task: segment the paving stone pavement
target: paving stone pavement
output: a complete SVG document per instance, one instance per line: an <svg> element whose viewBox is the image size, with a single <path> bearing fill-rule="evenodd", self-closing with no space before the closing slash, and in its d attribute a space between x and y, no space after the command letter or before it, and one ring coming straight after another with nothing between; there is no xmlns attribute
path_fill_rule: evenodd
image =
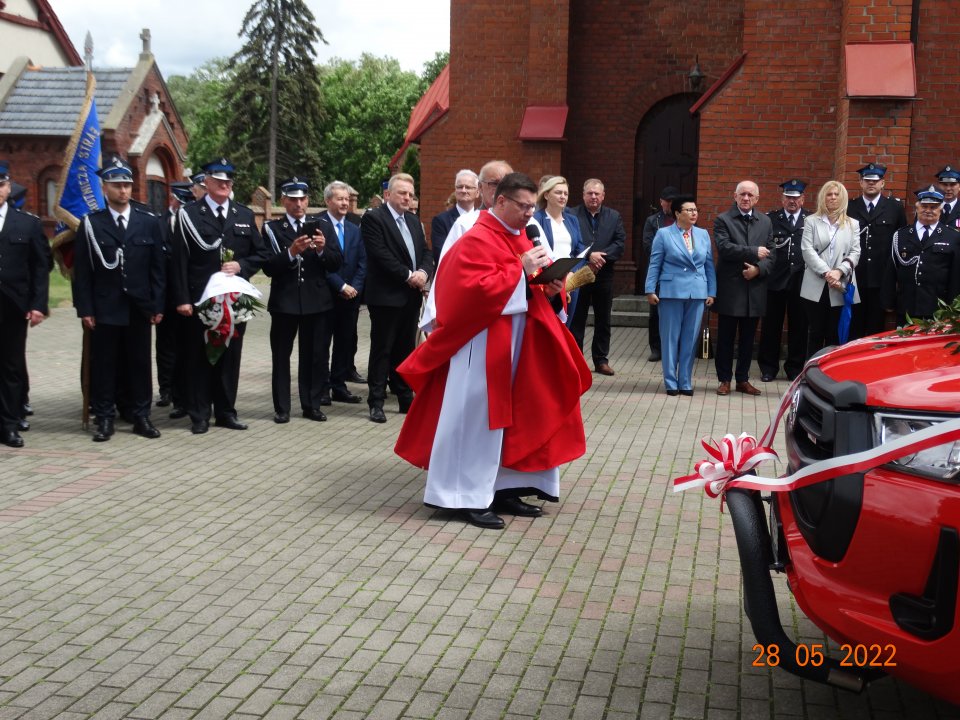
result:
<svg viewBox="0 0 960 720"><path fill-rule="evenodd" d="M200 437L157 407L153 416L164 437L151 441L136 437L124 423L110 443L94 444L80 426L80 324L69 307L29 333L29 358L35 416L23 450L0 449L0 720L8 718L645 718L958 718L960 710L887 678L857 696L797 680L783 672L751 667L753 637L744 619L736 548L729 517L700 492L672 493L667 482L701 458L697 438L742 430L761 431L787 382L764 385L762 397L716 397L710 363L697 361L695 398L663 396L659 365L646 362L646 330L616 328L612 359L616 377L598 377L583 401L589 452L563 471L563 498L538 519L508 518L504 532L482 531L422 505L423 474L392 455L402 417L389 405L385 425L369 423L364 405L334 405L325 424L294 417L288 425L273 424L266 318L252 320L246 335L239 408L247 433L217 428ZM777 580L782 615L798 640L821 643L824 637L793 605L783 579ZM367 350L364 313L359 364L364 371Z"/></svg>

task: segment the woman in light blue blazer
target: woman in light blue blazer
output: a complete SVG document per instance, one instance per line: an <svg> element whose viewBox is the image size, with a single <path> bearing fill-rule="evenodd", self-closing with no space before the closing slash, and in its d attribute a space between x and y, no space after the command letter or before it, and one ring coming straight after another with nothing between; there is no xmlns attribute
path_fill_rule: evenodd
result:
<svg viewBox="0 0 960 720"><path fill-rule="evenodd" d="M712 305L716 296L716 278L710 238L706 230L694 226L699 216L693 196L680 195L672 201L671 209L676 221L674 225L660 229L654 236L645 287L649 303L659 307L659 324L662 342L661 357L667 395L693 395L692 372L695 352L704 308Z"/></svg>
<svg viewBox="0 0 960 720"><path fill-rule="evenodd" d="M539 187L537 199L538 208L533 217L541 227L552 255L554 259L565 256L573 257L583 252L587 248L583 240L577 215L567 208L569 189L566 179L561 176L552 176L543 180ZM572 321L579 291L574 290L567 308L567 322L568 328ZM574 271L578 270L586 261L575 266Z"/></svg>

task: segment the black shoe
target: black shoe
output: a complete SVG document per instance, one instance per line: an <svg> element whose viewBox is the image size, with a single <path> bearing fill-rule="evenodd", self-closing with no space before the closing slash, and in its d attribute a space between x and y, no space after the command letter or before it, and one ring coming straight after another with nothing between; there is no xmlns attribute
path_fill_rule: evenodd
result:
<svg viewBox="0 0 960 720"><path fill-rule="evenodd" d="M289 423L290 419L290 414L283 412L277 412L274 416L274 422L278 424L284 424Z"/></svg>
<svg viewBox="0 0 960 720"><path fill-rule="evenodd" d="M490 509L500 513L511 514L516 516L535 517L541 516L543 512L541 507L527 503L515 497L507 497L505 498L496 498L493 503Z"/></svg>
<svg viewBox="0 0 960 720"><path fill-rule="evenodd" d="M694 393L693 389L682 389L679 391L681 395L691 397L695 394Z"/></svg>
<svg viewBox="0 0 960 720"><path fill-rule="evenodd" d="M670 388L666 389L666 394L669 396L676 396L680 393L678 389L668 389Z"/></svg>
<svg viewBox="0 0 960 720"><path fill-rule="evenodd" d="M24 445L24 441L17 431L3 431L0 435L0 442L8 447L17 448L22 448Z"/></svg>
<svg viewBox="0 0 960 720"><path fill-rule="evenodd" d="M323 422L327 420L327 416L323 412L318 409L309 409L302 412L304 418L314 421Z"/></svg>
<svg viewBox="0 0 960 720"><path fill-rule="evenodd" d="M223 427L234 430L245 430L249 428L245 423L241 423L235 415L227 415L216 418L215 425L219 427Z"/></svg>
<svg viewBox="0 0 960 720"><path fill-rule="evenodd" d="M114 420L110 418L97 419L97 430L92 439L95 442L104 442L108 441L115 431L114 424Z"/></svg>
<svg viewBox="0 0 960 720"><path fill-rule="evenodd" d="M651 351L648 357L648 362L661 362L661 350L651 350Z"/></svg>
<svg viewBox="0 0 960 720"><path fill-rule="evenodd" d="M209 426L209 420L199 420L197 421L193 421L191 425L191 432L194 434L204 434L208 432Z"/></svg>
<svg viewBox="0 0 960 720"><path fill-rule="evenodd" d="M160 437L161 435L160 431L153 425L149 418L136 418L133 428L134 433L148 439L155 439Z"/></svg>
<svg viewBox="0 0 960 720"><path fill-rule="evenodd" d="M461 513L466 522L483 529L503 529L505 526L504 520L489 509L463 509Z"/></svg>
<svg viewBox="0 0 960 720"><path fill-rule="evenodd" d="M172 404L172 398L169 392L161 392L159 399L156 403L156 406L161 407L166 407Z"/></svg>
<svg viewBox="0 0 960 720"><path fill-rule="evenodd" d="M332 403L330 396L324 395L318 401L320 406L330 406Z"/></svg>
<svg viewBox="0 0 960 720"><path fill-rule="evenodd" d="M345 390L334 390L332 393L332 400L338 402L353 404L357 404L361 402L362 398Z"/></svg>
<svg viewBox="0 0 960 720"><path fill-rule="evenodd" d="M23 404L23 414L26 416L32 416L34 413L34 411L31 404L29 402Z"/></svg>
<svg viewBox="0 0 960 720"><path fill-rule="evenodd" d="M25 418L21 418L18 422L18 428L17 428L19 432L26 432L30 430L30 424Z"/></svg>
<svg viewBox="0 0 960 720"><path fill-rule="evenodd" d="M369 417L371 421L378 423L386 423L387 419L382 408L375 406L370 408L369 413Z"/></svg>
<svg viewBox="0 0 960 720"><path fill-rule="evenodd" d="M174 406L173 410L169 414L169 419L179 419L184 417L189 413L183 408Z"/></svg>
<svg viewBox="0 0 960 720"><path fill-rule="evenodd" d="M356 370L352 370L347 376L345 380L356 383L365 383L367 382L366 378L362 377Z"/></svg>
<svg viewBox="0 0 960 720"><path fill-rule="evenodd" d="M407 414L412 404L413 400L412 398L405 400L399 400L398 412L401 414Z"/></svg>
<svg viewBox="0 0 960 720"><path fill-rule="evenodd" d="M761 376L761 381L764 382L771 382L775 380L775 375L770 373L763 373Z"/></svg>

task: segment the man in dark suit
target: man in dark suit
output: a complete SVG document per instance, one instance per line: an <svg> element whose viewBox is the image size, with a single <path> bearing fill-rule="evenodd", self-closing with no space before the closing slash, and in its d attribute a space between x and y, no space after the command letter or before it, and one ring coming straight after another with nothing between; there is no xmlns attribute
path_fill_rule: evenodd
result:
<svg viewBox="0 0 960 720"><path fill-rule="evenodd" d="M957 197L960 193L960 170L950 165L946 166L936 174L940 189L944 197L944 203L941 214L940 222L945 225L960 228L960 202Z"/></svg>
<svg viewBox="0 0 960 720"><path fill-rule="evenodd" d="M398 399L400 413L405 414L413 400L413 391L396 371L396 367L408 356L415 346L417 328L424 288L434 269L433 255L426 244L422 226L417 218L406 211L415 192L411 175L401 173L390 178L384 205L364 213L361 230L367 258L367 278L365 294L371 322L370 354L368 364L368 377L370 420L379 423L387 422L383 408L388 378L392 390Z"/></svg>
<svg viewBox="0 0 960 720"><path fill-rule="evenodd" d="M648 217L645 221L642 233L642 247L645 259L644 265L637 267L643 273L639 283L641 287L645 284L646 270L652 248L653 239L660 228L674 225L674 218L671 211L672 200L679 194L679 190L672 186L665 186L661 192L659 199L660 209ZM659 310L657 305L651 305L649 309L648 328L648 341L650 349L648 361L653 362L661 362L661 339L659 329Z"/></svg>
<svg viewBox="0 0 960 720"><path fill-rule="evenodd" d="M583 204L575 210L581 229L581 233L585 243L592 246L588 261L596 276L595 282L581 288L570 329L582 351L588 312L592 305L594 312L594 328L591 352L596 373L612 376L614 372L609 363L614 270L615 262L623 255L626 236L620 213L604 205L605 192L603 183L598 179L588 179L583 185Z"/></svg>
<svg viewBox="0 0 960 720"><path fill-rule="evenodd" d="M114 433L118 373L123 372L125 403L133 417L133 432L146 438L156 439L161 435L150 421L152 390L151 361L151 326L160 322L163 316L166 273L161 225L157 216L144 206L131 202L133 176L131 167L117 156L98 172L103 184L107 207L87 215L79 227L75 243L75 260L72 285L73 303L85 329L90 332L90 403L97 424L93 442L107 442Z"/></svg>
<svg viewBox="0 0 960 720"><path fill-rule="evenodd" d="M165 292L166 301L162 320L156 325L155 354L159 399L156 404L160 407L174 406L171 417L182 417L187 414L184 409L186 390L185 371L182 353L178 351L183 328L182 318L176 311L171 292ZM173 248L176 229L176 222L180 207L194 200L192 181L171 183L171 204L161 218L161 225L167 282L173 277Z"/></svg>
<svg viewBox="0 0 960 720"><path fill-rule="evenodd" d="M455 192L456 202L454 206L436 215L431 222L431 248L435 259L440 257L443 244L453 225L459 217L474 210L479 196L479 178L476 173L468 169L462 169L455 175Z"/></svg>
<svg viewBox="0 0 960 720"><path fill-rule="evenodd" d="M858 221L860 228L860 257L855 270L855 284L859 293L860 303L853 305L849 339L855 339L885 330L885 305L882 293L884 275L891 252L892 239L895 232L907 224L903 204L896 198L882 196L887 168L876 163L870 163L857 171L860 176L861 196L849 202L847 212L848 216Z"/></svg>
<svg viewBox="0 0 960 720"><path fill-rule="evenodd" d="M8 161L0 161L0 443L15 448L23 447L24 442L18 430L23 419L26 377L26 341L28 325L35 326L43 321L48 312L48 295L51 260L50 248L38 218L13 207L7 203L11 190Z"/></svg>
<svg viewBox="0 0 960 720"><path fill-rule="evenodd" d="M192 422L191 431L195 434L207 433L212 403L217 425L239 431L248 428L237 418L236 403L245 323L236 327L237 335L212 367L206 356L203 325L195 313L194 304L198 303L211 276L218 271L248 279L258 271L269 255L257 227L252 210L231 200L234 167L225 157L204 166L206 193L202 199L180 208L174 254L175 275L171 284L178 313L190 319L189 344L184 350L188 368L188 412Z"/></svg>
<svg viewBox="0 0 960 720"><path fill-rule="evenodd" d="M801 371L806 360L807 338L807 313L799 294L805 266L801 251L804 220L810 212L803 210L805 183L793 178L779 186L782 190L782 208L767 213L772 223L775 249L775 261L768 280L767 307L762 323L758 354L758 362L763 383L773 381L779 373L782 328L786 317L787 321L788 353L783 369L791 381Z"/></svg>
<svg viewBox="0 0 960 720"><path fill-rule="evenodd" d="M324 345L330 356L329 380L324 390L324 397L334 401L354 404L361 402L362 398L350 392L345 382L363 382L356 371L354 362L358 344L357 328L361 299L365 283L367 269L366 255L359 228L348 221L347 216L350 207L349 188L345 183L335 181L328 184L324 190L324 195L327 211L318 216L318 222L329 243L336 244L343 256L343 262L339 270L328 273L327 280L333 297L334 309L328 322Z"/></svg>
<svg viewBox="0 0 960 720"><path fill-rule="evenodd" d="M759 199L759 188L753 181L743 180L736 188L733 208L717 216L714 225L714 237L718 252L717 275L717 298L714 306L718 314L718 332L715 364L719 382L717 395L729 395L734 374L733 366L734 346L738 335L736 378L736 391L752 395L760 395L761 391L748 382L755 334L759 320L765 313L767 296L767 280L776 258L770 218L753 210Z"/></svg>
<svg viewBox="0 0 960 720"><path fill-rule="evenodd" d="M298 337L298 390L303 417L316 421L327 421L320 405L330 404L324 390L328 380L328 355L325 341L334 301L328 282L328 273L336 271L341 265L342 256L336 242L319 229L309 233L304 227L308 221L316 222L316 218L308 218L306 214L309 203L309 184L295 177L281 184L281 201L286 211L285 215L264 225L264 234L273 256L263 265L264 273L272 278L268 310L271 314L272 392L276 423L287 423L290 419L290 361L294 340Z"/></svg>

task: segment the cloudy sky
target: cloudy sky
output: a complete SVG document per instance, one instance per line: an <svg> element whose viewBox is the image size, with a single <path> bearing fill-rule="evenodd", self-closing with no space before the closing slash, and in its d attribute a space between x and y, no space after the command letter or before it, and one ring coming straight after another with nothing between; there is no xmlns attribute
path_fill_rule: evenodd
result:
<svg viewBox="0 0 960 720"><path fill-rule="evenodd" d="M87 30L93 35L95 67L129 67L135 64L141 48L140 32L144 28L150 28L153 53L164 76L188 74L208 59L232 54L242 45L238 35L243 17L251 2L245 0L49 0L81 57ZM449 18L450 0L421 0L403 4L369 0L306 0L329 44L317 48L318 61L323 62L334 57L357 59L363 52L397 58L404 69L419 73L436 52L449 50Z"/></svg>

